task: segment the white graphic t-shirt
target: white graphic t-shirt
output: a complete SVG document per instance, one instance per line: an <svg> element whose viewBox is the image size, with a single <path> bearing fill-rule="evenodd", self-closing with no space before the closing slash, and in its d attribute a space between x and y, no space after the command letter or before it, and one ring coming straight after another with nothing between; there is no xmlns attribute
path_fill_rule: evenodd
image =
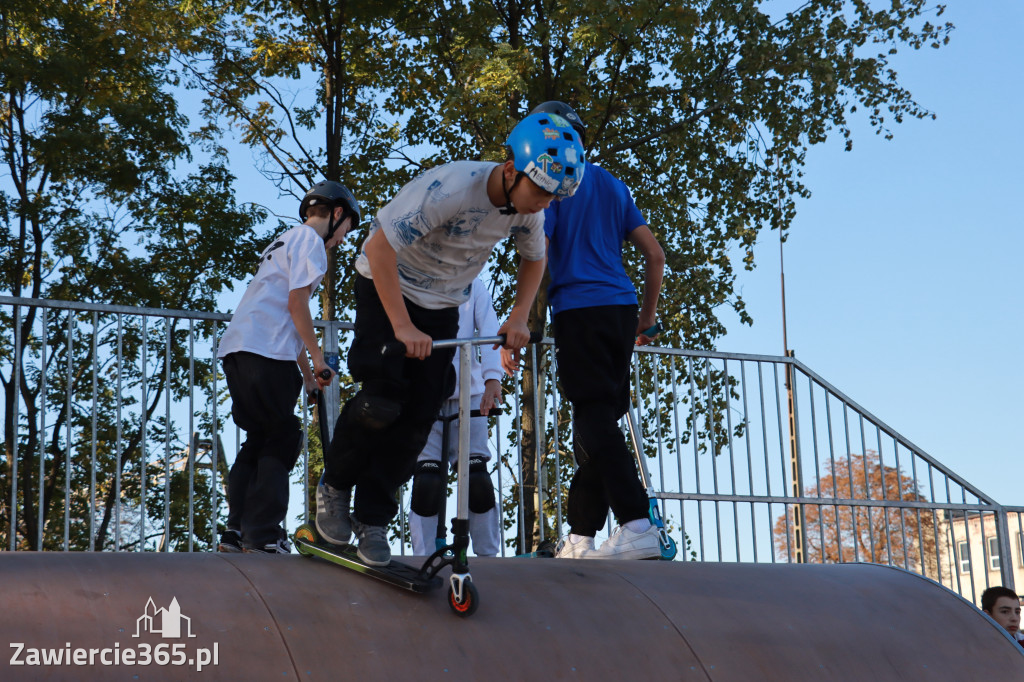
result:
<svg viewBox="0 0 1024 682"><path fill-rule="evenodd" d="M296 361L305 346L295 327L288 309L289 291L312 285L311 292L316 290L327 269L327 257L323 239L308 225L298 225L275 239L262 253L257 273L249 285L220 342L218 358L237 351L247 351L272 359Z"/></svg>
<svg viewBox="0 0 1024 682"><path fill-rule="evenodd" d="M545 257L545 237L543 229L543 213L503 215L489 200L486 189L489 175L498 164L490 162L458 161L430 169L407 184L374 218L367 241L381 228L396 253L398 273L403 295L423 308L436 309L458 306L469 298L472 282L484 267L495 244L511 235L515 239L518 252L525 260L538 261ZM356 262L358 273L372 279L368 257L363 249Z"/></svg>

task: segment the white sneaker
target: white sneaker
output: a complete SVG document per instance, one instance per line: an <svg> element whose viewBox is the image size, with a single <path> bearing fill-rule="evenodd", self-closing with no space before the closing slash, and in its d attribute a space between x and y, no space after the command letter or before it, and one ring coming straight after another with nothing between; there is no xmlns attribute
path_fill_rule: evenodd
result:
<svg viewBox="0 0 1024 682"><path fill-rule="evenodd" d="M592 558L613 559L658 559L661 555L660 535L657 527L653 524L646 530L639 533L621 526L596 550Z"/></svg>
<svg viewBox="0 0 1024 682"><path fill-rule="evenodd" d="M555 558L570 559L597 558L595 555L595 542L593 537L584 536L578 541L574 543L566 536L561 539L556 548Z"/></svg>

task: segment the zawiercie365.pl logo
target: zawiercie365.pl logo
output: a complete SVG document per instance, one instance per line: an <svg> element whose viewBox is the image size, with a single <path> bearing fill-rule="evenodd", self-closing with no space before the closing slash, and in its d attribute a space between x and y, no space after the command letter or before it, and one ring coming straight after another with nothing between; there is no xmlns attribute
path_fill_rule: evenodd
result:
<svg viewBox="0 0 1024 682"><path fill-rule="evenodd" d="M157 608L151 596L145 606L143 615L137 618L134 638L140 638L143 633L159 634L162 639L174 640L185 639L185 642L162 642L155 645L145 642L114 642L110 647L92 648L76 647L69 641L62 647L31 647L23 642L11 643L12 654L9 663L12 666L188 666L200 672L204 667L219 664L219 642L213 642L201 647L186 641L198 637L192 631L191 619L183 614L176 598L166 607Z"/></svg>

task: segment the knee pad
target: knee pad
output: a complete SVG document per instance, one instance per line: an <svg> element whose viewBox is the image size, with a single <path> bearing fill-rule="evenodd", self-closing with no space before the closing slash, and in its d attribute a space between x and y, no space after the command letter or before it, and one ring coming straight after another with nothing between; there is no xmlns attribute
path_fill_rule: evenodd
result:
<svg viewBox="0 0 1024 682"><path fill-rule="evenodd" d="M402 410L402 405L397 401L383 396L370 394L365 389L359 391L353 398L353 405L352 418L358 423L371 430L381 430L393 424L398 418Z"/></svg>
<svg viewBox="0 0 1024 682"><path fill-rule="evenodd" d="M487 469L487 461L484 457L474 456L469 459L469 474L468 478L469 492L469 508L471 512L479 514L486 513L495 507L495 498L493 484Z"/></svg>
<svg viewBox="0 0 1024 682"><path fill-rule="evenodd" d="M441 499L446 492L446 482L441 462L434 460L424 460L416 463L413 479L413 484L410 505L411 510L417 514L427 517L438 514Z"/></svg>

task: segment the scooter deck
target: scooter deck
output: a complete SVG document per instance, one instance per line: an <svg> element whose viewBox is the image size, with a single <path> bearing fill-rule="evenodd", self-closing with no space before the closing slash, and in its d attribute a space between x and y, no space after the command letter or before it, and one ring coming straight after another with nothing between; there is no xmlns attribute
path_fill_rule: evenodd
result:
<svg viewBox="0 0 1024 682"><path fill-rule="evenodd" d="M324 542L315 535L313 541L301 526L293 538L298 552L303 555L317 557L346 568L416 593L426 593L443 585L443 581L438 575L427 579L419 570L401 562L392 560L388 566L380 567L367 565L358 557L356 545L335 546Z"/></svg>
<svg viewBox="0 0 1024 682"><path fill-rule="evenodd" d="M515 558L554 558L556 554L556 544L550 541L542 541L533 552L523 554L515 555Z"/></svg>

